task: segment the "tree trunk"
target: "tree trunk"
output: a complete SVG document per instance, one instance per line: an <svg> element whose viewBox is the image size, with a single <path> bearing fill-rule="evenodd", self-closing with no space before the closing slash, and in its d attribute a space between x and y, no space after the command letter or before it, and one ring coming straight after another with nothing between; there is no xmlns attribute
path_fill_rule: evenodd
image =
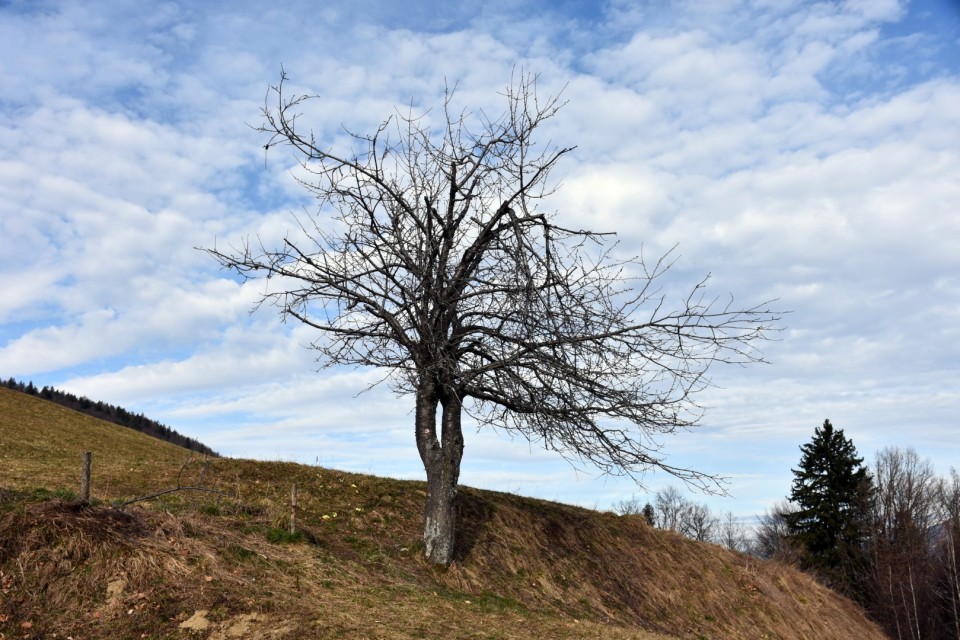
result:
<svg viewBox="0 0 960 640"><path fill-rule="evenodd" d="M427 384L422 386L417 395L416 427L417 443L427 476L427 494L424 517L424 535L425 555L430 562L447 567L452 561L454 556L456 533L456 495L463 449L463 440L461 426L461 401L455 394L439 393L436 386ZM442 406L441 429L441 440L437 438L436 415L438 406Z"/></svg>

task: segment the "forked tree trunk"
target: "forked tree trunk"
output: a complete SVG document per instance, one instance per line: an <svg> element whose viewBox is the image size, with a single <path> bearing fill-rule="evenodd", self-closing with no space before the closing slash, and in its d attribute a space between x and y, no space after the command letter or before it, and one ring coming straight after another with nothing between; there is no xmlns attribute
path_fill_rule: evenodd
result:
<svg viewBox="0 0 960 640"><path fill-rule="evenodd" d="M452 394L441 396L433 385L424 385L417 394L416 429L418 447L427 476L427 494L424 516L424 534L425 556L430 562L447 567L454 558L456 535L456 495L463 450L463 440L461 426L461 400ZM438 406L442 408L441 421L441 439L437 438L436 419Z"/></svg>

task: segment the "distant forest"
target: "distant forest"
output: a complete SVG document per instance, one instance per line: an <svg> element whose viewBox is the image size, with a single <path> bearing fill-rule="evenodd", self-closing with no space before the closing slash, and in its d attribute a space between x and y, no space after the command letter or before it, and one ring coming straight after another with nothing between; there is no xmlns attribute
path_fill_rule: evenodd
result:
<svg viewBox="0 0 960 640"><path fill-rule="evenodd" d="M90 416L134 430L208 456L219 457L219 454L197 440L185 436L167 426L148 418L141 414L131 413L123 408L81 397L46 386L39 390L31 381L25 384L10 377L4 384L6 388L42 398Z"/></svg>

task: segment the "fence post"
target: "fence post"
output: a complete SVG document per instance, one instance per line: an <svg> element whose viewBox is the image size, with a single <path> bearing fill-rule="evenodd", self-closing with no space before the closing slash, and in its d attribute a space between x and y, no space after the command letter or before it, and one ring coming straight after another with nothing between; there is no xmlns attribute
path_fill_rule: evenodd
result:
<svg viewBox="0 0 960 640"><path fill-rule="evenodd" d="M296 535L296 522L297 500L297 485L293 483L291 493L291 503L290 526L290 535Z"/></svg>
<svg viewBox="0 0 960 640"><path fill-rule="evenodd" d="M92 459L92 452L83 452L80 497L82 504L89 504L90 500L91 475Z"/></svg>

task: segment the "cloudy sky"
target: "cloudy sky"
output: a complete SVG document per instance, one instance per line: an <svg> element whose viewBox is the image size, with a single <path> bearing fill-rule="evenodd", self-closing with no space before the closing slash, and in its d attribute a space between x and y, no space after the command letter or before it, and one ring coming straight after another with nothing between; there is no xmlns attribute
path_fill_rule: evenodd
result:
<svg viewBox="0 0 960 640"><path fill-rule="evenodd" d="M249 313L262 284L240 284L197 248L257 234L277 239L311 201L290 176L292 157L281 148L264 155L262 137L254 131L266 91L284 66L296 89L321 96L308 123L324 141L337 142L345 127L366 132L403 105L424 109L437 105L446 83L457 82L463 105L495 110L514 67L540 73L543 94L561 90L568 103L544 135L577 148L557 170L561 188L546 206L571 226L618 232L622 247L656 254L678 244L677 280L712 273L711 287L746 304L777 298L787 315L779 341L766 345L767 366L715 370L702 427L668 442L669 462L729 477L730 498L710 498L711 507L749 517L786 495L801 445L826 418L842 428L868 460L884 446L912 446L944 473L960 461L960 6L953 0L852 0L526 1L184 2L0 0L0 376L54 386L144 413L231 456L291 460L403 478L423 477L413 438L412 400L379 388L359 395L379 374L365 370L317 370L306 329L282 323L272 309ZM577 468L517 438L468 430L462 483L603 508L638 491L632 484ZM647 474L648 492L672 482L661 474Z"/></svg>

